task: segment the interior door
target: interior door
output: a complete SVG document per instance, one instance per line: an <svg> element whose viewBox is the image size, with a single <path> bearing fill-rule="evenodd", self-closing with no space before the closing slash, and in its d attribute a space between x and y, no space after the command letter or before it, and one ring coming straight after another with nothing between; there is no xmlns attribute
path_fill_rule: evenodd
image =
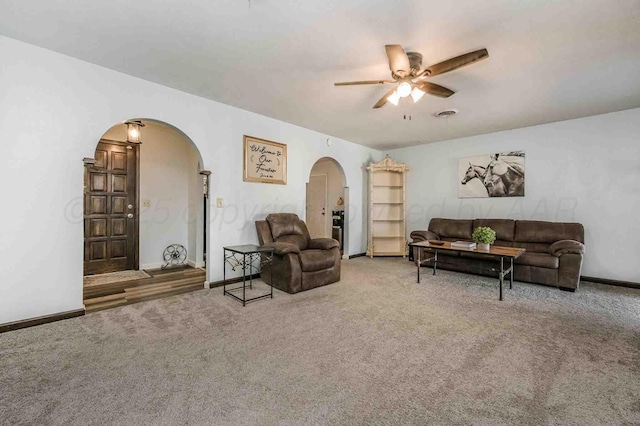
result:
<svg viewBox="0 0 640 426"><path fill-rule="evenodd" d="M306 222L311 238L323 238L328 237L327 232L327 182L327 174L311 175L307 187Z"/></svg>
<svg viewBox="0 0 640 426"><path fill-rule="evenodd" d="M101 140L95 152L95 164L86 166L85 175L84 204L84 275L135 269L138 269L138 216L137 187L138 146L119 142Z"/></svg>

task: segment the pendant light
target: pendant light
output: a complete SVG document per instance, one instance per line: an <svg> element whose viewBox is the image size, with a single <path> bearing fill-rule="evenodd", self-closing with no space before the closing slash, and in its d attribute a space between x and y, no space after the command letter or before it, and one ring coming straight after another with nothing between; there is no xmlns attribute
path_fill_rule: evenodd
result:
<svg viewBox="0 0 640 426"><path fill-rule="evenodd" d="M127 142L135 144L141 144L141 128L146 126L142 122L138 120L128 121L124 123L127 125Z"/></svg>

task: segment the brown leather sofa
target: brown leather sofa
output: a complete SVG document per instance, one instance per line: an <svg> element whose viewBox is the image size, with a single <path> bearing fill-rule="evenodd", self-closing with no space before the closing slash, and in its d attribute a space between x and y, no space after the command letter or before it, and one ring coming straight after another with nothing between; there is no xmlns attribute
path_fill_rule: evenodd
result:
<svg viewBox="0 0 640 426"><path fill-rule="evenodd" d="M442 240L446 241L469 240L474 229L481 226L491 227L497 233L494 245L525 248L526 252L514 262L514 279L518 281L529 282L558 287L563 290L574 291L578 288L584 252L584 227L578 223L566 223L520 220L492 219L460 220L437 218L433 218L430 222L427 231L413 231L410 235L413 242L428 240ZM450 254L438 253L438 268L487 275L496 275L487 269L495 266L496 262L479 255L465 253ZM417 261L417 254L414 247L413 258ZM433 262L424 262L429 266L433 266ZM421 258L429 257L421 253Z"/></svg>
<svg viewBox="0 0 640 426"><path fill-rule="evenodd" d="M268 214L265 220L255 221L260 245L274 247L274 258L271 266L267 265L263 267L261 276L264 281L287 293L295 293L340 281L341 258L338 241L328 238L311 239L306 224L296 214L286 213ZM271 284L271 268L273 266L273 281Z"/></svg>

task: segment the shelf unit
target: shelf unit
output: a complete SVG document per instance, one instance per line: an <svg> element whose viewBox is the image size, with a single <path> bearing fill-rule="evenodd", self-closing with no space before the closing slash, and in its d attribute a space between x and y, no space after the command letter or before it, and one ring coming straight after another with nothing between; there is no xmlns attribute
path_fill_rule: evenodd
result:
<svg viewBox="0 0 640 426"><path fill-rule="evenodd" d="M367 255L371 257L378 256L406 256L408 252L406 238L405 207L405 174L409 170L407 166L392 159L387 155L383 160L377 163L371 163L367 168L369 175L369 218Z"/></svg>

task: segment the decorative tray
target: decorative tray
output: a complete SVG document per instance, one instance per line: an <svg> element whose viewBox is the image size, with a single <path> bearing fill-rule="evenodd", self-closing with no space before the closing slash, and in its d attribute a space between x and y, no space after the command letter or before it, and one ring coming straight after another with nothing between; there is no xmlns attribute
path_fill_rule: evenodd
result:
<svg viewBox="0 0 640 426"><path fill-rule="evenodd" d="M445 244L445 242L444 241L434 240L428 240L428 242L430 245L441 246Z"/></svg>

